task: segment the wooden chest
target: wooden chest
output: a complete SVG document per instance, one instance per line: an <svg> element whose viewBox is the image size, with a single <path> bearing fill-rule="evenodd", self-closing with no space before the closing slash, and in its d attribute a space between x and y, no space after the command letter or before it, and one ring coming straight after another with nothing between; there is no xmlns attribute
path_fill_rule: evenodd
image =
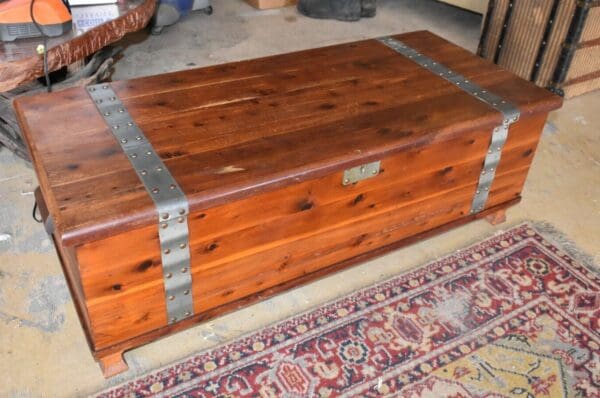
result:
<svg viewBox="0 0 600 398"><path fill-rule="evenodd" d="M479 46L478 54L521 76L568 98L583 94L600 88L600 0L544 0L526 1L504 0L490 0Z"/></svg>
<svg viewBox="0 0 600 398"><path fill-rule="evenodd" d="M78 311L92 350L108 376L126 369L121 352L155 339L430 234L482 217L493 215L518 202L548 112L559 107L562 99L428 32L418 32L271 57L21 98L14 104L40 181L37 199L60 254Z"/></svg>

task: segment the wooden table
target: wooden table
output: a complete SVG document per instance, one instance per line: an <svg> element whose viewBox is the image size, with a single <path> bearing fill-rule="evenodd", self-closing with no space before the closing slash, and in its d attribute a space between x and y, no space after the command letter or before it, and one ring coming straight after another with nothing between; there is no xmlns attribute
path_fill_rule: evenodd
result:
<svg viewBox="0 0 600 398"><path fill-rule="evenodd" d="M55 38L50 38L48 42L48 66L50 71L56 70L89 56L107 45L120 39L127 33L136 31L146 26L153 14L156 0L122 0L115 5L118 9L118 17L110 21L85 31L74 28L72 32ZM43 61L36 51L36 47L42 42L42 38L19 39L13 42L0 42L0 92L8 91L43 75Z"/></svg>
<svg viewBox="0 0 600 398"><path fill-rule="evenodd" d="M88 84L94 79L99 79L111 69L113 52L101 50L122 38L125 34L139 30L147 25L154 12L157 0L121 0L113 5L73 7L74 23L72 32L48 40L48 70L52 72L78 62L85 63L86 57L96 53L95 58L69 79L55 86L57 88L79 84ZM13 42L0 42L0 147L5 146L19 156L26 159L28 155L21 137L12 107L12 100L17 96L46 89L34 80L44 75L43 58L37 54L36 47L43 42L42 38L18 39ZM106 22L91 27L77 26L76 16L82 12L103 10L108 17Z"/></svg>

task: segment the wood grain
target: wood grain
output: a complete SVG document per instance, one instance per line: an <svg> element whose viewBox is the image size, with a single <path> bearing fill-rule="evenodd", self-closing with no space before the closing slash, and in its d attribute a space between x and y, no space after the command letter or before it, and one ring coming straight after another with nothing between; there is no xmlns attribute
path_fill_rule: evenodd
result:
<svg viewBox="0 0 600 398"><path fill-rule="evenodd" d="M196 312L203 312L297 277L422 231L436 227L468 213L491 133L474 131L448 141L435 142L426 147L409 150L382 159L383 174L349 187L343 187L341 172L194 213L190 220L190 246L192 250L192 271ZM165 325L164 292L156 227L152 226L83 245L78 250L78 259L81 269L87 305L91 318L95 346L100 349L114 343ZM490 207L519 196L546 117L542 115L525 117L513 127L489 200Z"/></svg>
<svg viewBox="0 0 600 398"><path fill-rule="evenodd" d="M375 250L369 251L363 254L329 266L314 272L258 292L254 293L239 300L234 301L193 316L175 324L159 328L105 348L92 351L94 356L101 363L106 357L110 363L114 360L114 354L121 355L125 351L148 343L177 332L194 326L198 324L237 310L294 288L314 281L349 267L372 259L411 244L431 237L489 215L520 203L521 198L517 197L501 205L493 207L477 214L459 218L441 226L406 238Z"/></svg>
<svg viewBox="0 0 600 398"><path fill-rule="evenodd" d="M273 190L358 164L370 155L382 157L415 145L424 145L442 135L491 126L501 120L498 112L374 40L355 43L118 83L114 87L188 196L192 210L197 211L261 192ZM50 95L43 94L19 100L16 104L17 112L31 150L42 191L57 225L57 238L65 245L80 244L155 223L155 207L83 89L72 89ZM397 36L403 41L520 106L524 114L547 111L560 105L560 99L429 33L422 32ZM80 142L90 143L84 152L76 149ZM347 145L338 145L342 135ZM74 133L67 135L60 133L66 129ZM222 173L234 169L240 172Z"/></svg>

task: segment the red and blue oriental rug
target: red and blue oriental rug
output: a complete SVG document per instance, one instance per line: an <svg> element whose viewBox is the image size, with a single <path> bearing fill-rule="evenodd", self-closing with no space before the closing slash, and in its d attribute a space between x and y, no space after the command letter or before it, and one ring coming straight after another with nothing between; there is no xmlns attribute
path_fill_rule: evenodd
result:
<svg viewBox="0 0 600 398"><path fill-rule="evenodd" d="M438 397L600 397L600 276L586 268L570 247L557 244L529 224L522 225L416 270L353 294L230 343L200 354L102 393L101 397L137 397L160 396L193 397L406 397L411 398Z"/></svg>

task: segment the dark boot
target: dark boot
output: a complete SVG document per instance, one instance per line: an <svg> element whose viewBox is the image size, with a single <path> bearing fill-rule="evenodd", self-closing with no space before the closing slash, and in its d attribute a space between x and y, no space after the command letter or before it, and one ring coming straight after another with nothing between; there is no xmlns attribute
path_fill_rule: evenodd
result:
<svg viewBox="0 0 600 398"><path fill-rule="evenodd" d="M343 21L354 21L358 20L362 17L371 17L375 16L376 10L376 0L299 0L297 7L300 13L309 17L327 19L335 19Z"/></svg>
<svg viewBox="0 0 600 398"><path fill-rule="evenodd" d="M361 17L374 17L376 14L376 0L362 0L361 3Z"/></svg>

